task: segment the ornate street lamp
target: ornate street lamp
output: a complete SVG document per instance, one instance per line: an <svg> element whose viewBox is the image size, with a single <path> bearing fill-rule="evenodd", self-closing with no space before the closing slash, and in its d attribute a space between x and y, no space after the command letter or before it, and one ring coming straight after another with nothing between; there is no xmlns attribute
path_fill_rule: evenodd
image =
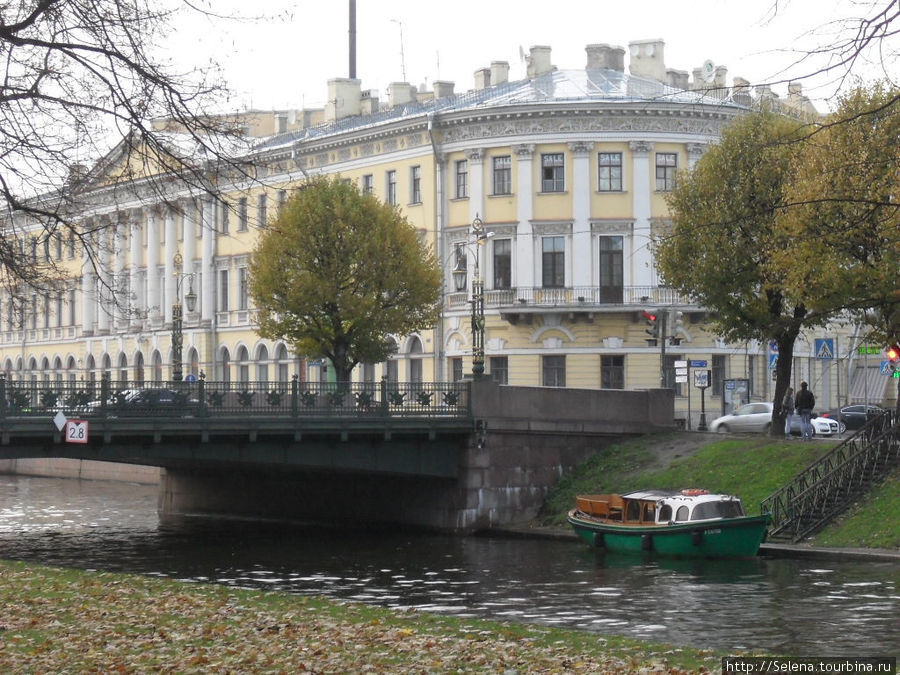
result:
<svg viewBox="0 0 900 675"><path fill-rule="evenodd" d="M472 319L471 319L473 339L472 373L475 378L481 377L485 371L485 354L484 350L485 328L484 305L484 288L480 273L480 247L487 238L483 221L476 215L471 226L472 233L475 239L475 264L473 272L472 293Z"/></svg>
<svg viewBox="0 0 900 675"><path fill-rule="evenodd" d="M172 308L172 351L173 355L172 374L173 381L182 381L183 311L181 302L182 290L182 285L185 279L189 280L188 291L184 298L189 312L193 312L196 305L197 296L192 289L193 273L181 276L180 271L184 260L179 252L173 259L175 270L176 285L175 301Z"/></svg>

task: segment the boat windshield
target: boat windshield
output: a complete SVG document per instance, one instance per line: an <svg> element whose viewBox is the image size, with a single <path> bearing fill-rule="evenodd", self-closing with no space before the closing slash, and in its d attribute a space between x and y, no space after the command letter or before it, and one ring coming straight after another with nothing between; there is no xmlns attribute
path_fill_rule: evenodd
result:
<svg viewBox="0 0 900 675"><path fill-rule="evenodd" d="M740 517L744 515L740 500L728 500L726 501L709 501L700 503L695 506L691 515L691 520L706 520L711 519Z"/></svg>

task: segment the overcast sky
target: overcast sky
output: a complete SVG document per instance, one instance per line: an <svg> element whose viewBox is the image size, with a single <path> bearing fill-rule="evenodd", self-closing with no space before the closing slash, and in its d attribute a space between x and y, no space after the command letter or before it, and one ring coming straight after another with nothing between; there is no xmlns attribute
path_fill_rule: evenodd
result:
<svg viewBox="0 0 900 675"><path fill-rule="evenodd" d="M872 15L872 5L884 5L886 0L685 0L555 0L551 2L482 0L458 0L436 3L419 0L357 0L357 75L364 89L376 89L385 99L389 82L402 81L430 87L435 80L455 81L457 93L473 88L473 72L495 60L510 62L510 80L524 78L526 67L519 54L533 45L551 46L553 64L562 69L585 67L585 44L604 43L626 47L631 40L664 39L666 67L690 72L707 60L728 68L728 84L737 75L754 83L775 82L805 75L823 64L820 60L791 67L803 51L832 43L836 19ZM181 21L167 48L183 63L201 65L211 60L221 64L236 98L227 105L231 109L265 109L324 106L327 79L348 76L348 0L200 0L220 14L244 15L246 20L197 18ZM857 66L856 73L868 79L889 76L898 81L900 45L896 40ZM826 112L839 86L834 76L803 80L804 91ZM775 83L774 90L784 96L787 86ZM265 13L259 21L248 17Z"/></svg>

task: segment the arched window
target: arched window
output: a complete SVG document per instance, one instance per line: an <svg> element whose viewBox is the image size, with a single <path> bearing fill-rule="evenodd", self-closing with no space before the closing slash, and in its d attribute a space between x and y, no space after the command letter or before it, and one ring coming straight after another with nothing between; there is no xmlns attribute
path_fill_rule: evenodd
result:
<svg viewBox="0 0 900 675"><path fill-rule="evenodd" d="M153 383L161 383L163 375L162 358L160 353L158 350L154 350L151 356L151 375Z"/></svg>
<svg viewBox="0 0 900 675"><path fill-rule="evenodd" d="M419 337L415 336L409 340L408 363L409 382L418 384L423 381L423 365L422 358L423 350L422 343Z"/></svg>
<svg viewBox="0 0 900 675"><path fill-rule="evenodd" d="M43 357L41 361L41 367L40 365L41 374L41 378L42 386L49 387L51 378L49 361L47 357Z"/></svg>
<svg viewBox="0 0 900 675"><path fill-rule="evenodd" d="M118 379L120 380L122 388L126 387L129 378L128 375L127 355L124 352L120 354L118 361Z"/></svg>
<svg viewBox="0 0 900 675"><path fill-rule="evenodd" d="M143 353L139 350L135 356L134 365L134 375L135 383L139 385L143 384L145 377L144 368L145 366Z"/></svg>
<svg viewBox="0 0 900 675"><path fill-rule="evenodd" d="M242 384L248 383L250 379L250 373L249 354L247 348L243 345L239 347L237 354L238 368L239 368L238 375L238 381Z"/></svg>
<svg viewBox="0 0 900 675"><path fill-rule="evenodd" d="M71 385L75 385L77 381L77 365L74 356L69 356L67 360L66 367L66 379Z"/></svg>
<svg viewBox="0 0 900 675"><path fill-rule="evenodd" d="M28 369L27 367L28 377L30 382L33 387L37 386L38 379L37 362L35 358L31 357L28 362Z"/></svg>
<svg viewBox="0 0 900 675"><path fill-rule="evenodd" d="M275 357L277 372L277 378L279 382L286 383L290 380L289 367L289 359L287 350L284 344L279 344L276 348Z"/></svg>
<svg viewBox="0 0 900 675"><path fill-rule="evenodd" d="M109 354L104 354L101 360L101 370L103 377L109 377L111 369L111 360Z"/></svg>
<svg viewBox="0 0 900 675"><path fill-rule="evenodd" d="M395 383L399 381L398 374L398 362L396 358L396 354L398 350L396 341L392 338L388 338L389 349L390 353L384 367L384 375L388 382Z"/></svg>
<svg viewBox="0 0 900 675"><path fill-rule="evenodd" d="M261 382L267 382L269 378L269 359L268 350L265 345L260 345L257 354L257 380Z"/></svg>
<svg viewBox="0 0 900 675"><path fill-rule="evenodd" d="M222 347L220 352L221 356L220 360L221 366L221 381L227 383L231 381L230 351L226 347Z"/></svg>
<svg viewBox="0 0 900 675"><path fill-rule="evenodd" d="M53 379L56 385L56 386L60 386L63 380L63 372L62 361L60 357L56 356L53 362Z"/></svg>
<svg viewBox="0 0 900 675"><path fill-rule="evenodd" d="M199 355L196 348L191 347L188 353L188 373L195 376L199 376Z"/></svg>
<svg viewBox="0 0 900 675"><path fill-rule="evenodd" d="M92 354L88 354L86 361L87 376L90 389L94 391L96 384L96 366L94 357Z"/></svg>

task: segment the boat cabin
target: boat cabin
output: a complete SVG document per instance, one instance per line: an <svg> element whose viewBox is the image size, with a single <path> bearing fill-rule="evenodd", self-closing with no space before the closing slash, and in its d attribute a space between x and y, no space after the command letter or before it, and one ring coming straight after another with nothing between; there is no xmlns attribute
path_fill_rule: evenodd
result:
<svg viewBox="0 0 900 675"><path fill-rule="evenodd" d="M711 494L704 490L691 489L679 491L639 491L621 495L613 494L586 495L576 497L576 508L585 514L598 519L630 525L669 525L684 522L704 521L745 516L740 498L719 494Z"/></svg>

